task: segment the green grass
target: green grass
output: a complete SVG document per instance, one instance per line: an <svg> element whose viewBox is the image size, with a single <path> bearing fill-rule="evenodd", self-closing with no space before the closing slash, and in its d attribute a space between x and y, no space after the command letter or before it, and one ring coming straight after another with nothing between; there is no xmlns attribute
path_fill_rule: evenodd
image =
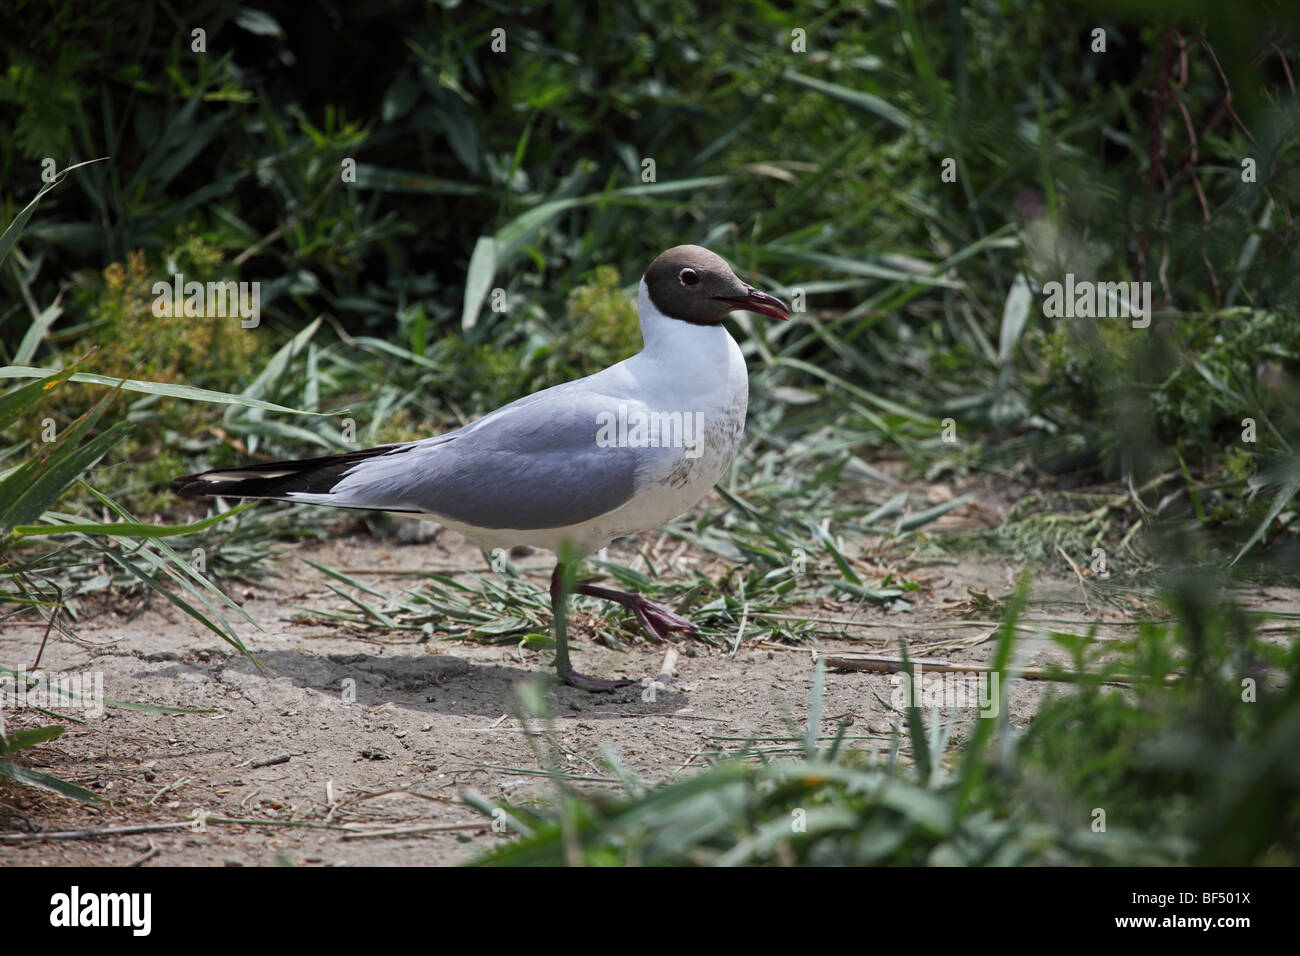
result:
<svg viewBox="0 0 1300 956"><path fill-rule="evenodd" d="M414 438L448 429L529 391L594 371L636 348L631 295L648 260L668 245L701 241L727 257L746 278L802 307L788 325L737 316L732 327L752 373L747 442L720 490L725 507L697 510L665 528L706 570L636 559L586 567L691 612L719 648L744 638L799 642L844 635L806 607L883 608L902 622L920 598L916 567L980 553L1082 574L1091 599L1152 628L1117 660L1139 669L1157 644L1190 661L1207 633L1251 640L1219 607L1174 603L1174 623L1151 623L1175 573L1222 574L1225 589L1296 581L1300 503L1300 309L1295 228L1300 207L1293 18L1240 10L1229 29L1207 4L1168 20L1163 3L1058 9L1022 0L856 6L821 0L735 11L651 0L626 13L509 1L492 7L347 8L332 22L256 33L234 8L211 12L208 55L194 57L170 16L147 12L127 28L69 1L17 9L1 43L0 122L13 132L0 146L0 268L0 621L36 614L70 634L89 595L167 599L235 645L248 622L224 593L231 581L273 573L281 543L332 533L339 519L326 510L263 506L221 517L174 501L167 482L176 473ZM714 833L709 849L658 842L644 859L779 859L780 792L830 807L824 834L791 850L804 859L1208 859L1203 813L1227 806L1218 746L1261 764L1243 793L1284 766L1282 716L1251 726L1204 724L1205 800L1172 772L1125 778L1147 737L1191 712L1102 692L1046 710L1005 793L979 792L980 824L956 795L900 762L888 772L809 754L805 760L840 768L815 786L788 768L724 767L698 789L731 793L772 839ZM426 577L395 593L333 571L340 606L310 614L417 635L548 645L545 590L512 570ZM1008 836L1005 808L1046 788L1078 796L1091 781L1034 765L1066 757L1081 734L1106 792L1189 808L1175 827L1141 821L1173 840L1124 856L1044 819ZM1049 320L1040 289L1065 274L1152 282L1156 314L1145 332L1115 320ZM261 282L262 324L152 316L152 285L175 275ZM578 601L609 644L639 639L625 614ZM978 530L944 530L971 493L1004 517ZM902 842L849 846L834 820L878 834L905 822ZM1234 860L1270 859L1243 831L1224 838ZM579 801L587 840L612 819ZM860 783L890 793L896 807L848 796ZM987 741L938 761L991 760ZM1103 56L1081 39L1100 25L1110 41ZM509 52L491 52L490 29L505 25ZM1112 577L1085 573L1101 548ZM936 482L954 493L935 505L922 496ZM942 827L923 824L930 806L947 807ZM365 62L353 52L357 36L375 47Z"/></svg>
<svg viewBox="0 0 1300 956"><path fill-rule="evenodd" d="M602 787L567 772L549 729L529 738L555 790L542 804L508 805L471 791L462 798L494 821L494 831L510 837L478 860L480 865L1080 865L1257 864L1294 865L1300 845L1294 750L1300 743L1300 654L1295 647L1266 646L1254 636L1247 618L1229 605L1192 608L1208 581L1176 581L1165 596L1179 620L1173 625L1146 624L1132 641L1110 646L1109 661L1095 659L1096 645L1075 639L1076 669L1088 676L1047 700L1024 729L1009 725L1006 695L1017 621L1027 603L1027 579L1007 610L992 662L1001 679L998 716L978 720L958 747L955 721L911 706L899 717L891 740L863 746L844 724L824 729L821 713L822 670L815 673L808 717L802 736L756 739L733 751L718 745L704 770L660 784L639 780L607 749L608 785ZM516 706L525 726L546 725L547 695L526 690ZM1258 681L1257 695L1243 692L1244 674ZM1130 683L1125 690L1106 683L1122 671Z"/></svg>

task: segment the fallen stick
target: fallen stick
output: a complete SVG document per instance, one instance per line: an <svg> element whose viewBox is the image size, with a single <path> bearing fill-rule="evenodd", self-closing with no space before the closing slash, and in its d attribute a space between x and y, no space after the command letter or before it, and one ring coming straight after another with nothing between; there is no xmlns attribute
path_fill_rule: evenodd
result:
<svg viewBox="0 0 1300 956"><path fill-rule="evenodd" d="M125 865L131 868L143 866L146 862L159 856L161 852L154 844L152 840L148 840L149 849L143 856Z"/></svg>
<svg viewBox="0 0 1300 956"><path fill-rule="evenodd" d="M216 816L205 816L182 821L165 823L67 831L51 831L32 833L0 833L0 842L33 842L45 840L72 839L88 839L184 829L194 829L198 821L208 825L233 825L249 827L272 826L335 830L347 833L356 831L347 826L303 821L288 821L228 818Z"/></svg>
<svg viewBox="0 0 1300 956"><path fill-rule="evenodd" d="M170 791L178 789L191 783L191 779L185 779L166 785L157 792L149 801L149 805L153 805L162 796Z"/></svg>
<svg viewBox="0 0 1300 956"><path fill-rule="evenodd" d="M1085 582L1081 572L1076 564L1058 542L1057 547L1058 551L1076 575L1081 591L1083 597L1086 611L1091 614L1091 607Z"/></svg>
<svg viewBox="0 0 1300 956"><path fill-rule="evenodd" d="M459 830L482 829L490 828L492 821L481 820L473 823L439 824L415 826L416 827L366 831L351 830L342 834L341 840L398 837L437 832L451 832Z"/></svg>
<svg viewBox="0 0 1300 956"><path fill-rule="evenodd" d="M663 683L667 683L672 680L679 658L679 654L676 649L670 647L666 652L657 680Z"/></svg>
<svg viewBox="0 0 1300 956"><path fill-rule="evenodd" d="M824 659L828 668L840 670L896 673L905 671L905 663L902 658L851 653L847 654L826 655ZM1007 677L1073 683L1099 676L1085 672L1059 671L1033 667L1008 668ZM992 673L997 670L989 665L974 663L953 664L947 661L917 658L910 661L914 665L919 665L925 670L940 673ZM1105 684L1133 684L1135 679L1128 675L1119 674L1103 678ZM1178 674L1169 674L1164 677L1165 684L1172 684L1180 678Z"/></svg>
<svg viewBox="0 0 1300 956"><path fill-rule="evenodd" d="M254 769L258 769L290 762L292 756L288 754L283 754L275 757L254 761L249 766Z"/></svg>
<svg viewBox="0 0 1300 956"><path fill-rule="evenodd" d="M0 841L13 842L30 842L54 839L90 839L107 836L130 835L155 832L174 829L193 829L194 821L188 820L181 822L128 826L68 831L56 831L33 833L14 833L0 834Z"/></svg>

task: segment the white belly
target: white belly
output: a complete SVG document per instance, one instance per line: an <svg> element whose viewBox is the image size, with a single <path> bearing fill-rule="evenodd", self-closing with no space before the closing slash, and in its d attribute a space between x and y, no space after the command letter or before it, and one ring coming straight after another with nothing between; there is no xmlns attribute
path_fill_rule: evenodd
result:
<svg viewBox="0 0 1300 956"><path fill-rule="evenodd" d="M460 532L486 550L526 545L558 552L567 547L580 555L599 550L616 538L656 528L693 507L705 497L726 472L739 447L743 434L748 398L747 376L740 351L732 342L733 355L717 387L707 395L695 396L706 409L699 454L692 457L686 448L658 449L654 457L655 466L630 500L614 510L576 525L559 528L535 529L485 529L469 526L433 515L429 518Z"/></svg>
<svg viewBox="0 0 1300 956"><path fill-rule="evenodd" d="M582 555L600 549L616 538L656 528L696 505L725 474L741 442L747 409L748 393L747 372L742 352L723 326L698 327L660 315L649 300L643 279L637 305L646 347L637 355L592 377L611 398L621 394L649 409L703 415L702 441L693 457L686 448L656 448L645 456L645 469L638 467L636 491L628 501L611 511L575 525L545 529L481 529L435 516L430 516L487 549L525 544L558 552L567 547ZM580 494L582 476L574 474L573 487Z"/></svg>

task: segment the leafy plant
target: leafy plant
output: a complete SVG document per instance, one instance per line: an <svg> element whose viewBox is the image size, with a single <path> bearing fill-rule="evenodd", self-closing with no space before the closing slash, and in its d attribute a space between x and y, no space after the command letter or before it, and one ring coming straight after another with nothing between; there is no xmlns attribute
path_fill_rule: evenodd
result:
<svg viewBox="0 0 1300 956"><path fill-rule="evenodd" d="M508 806L467 791L465 801L515 832L513 839L477 860L480 865L827 865L1218 864L1291 863L1300 856L1297 773L1300 762L1300 652L1266 647L1252 636L1249 620L1234 608L1207 605L1205 581L1177 581L1168 593L1177 623L1143 625L1139 637L1102 661L1088 641L1072 640L1076 657L1071 689L1049 700L1021 733L1008 724L1006 696L1017 624L1029 597L1026 577L1006 610L990 670L1000 676L997 717L978 719L961 749L953 748L955 722L943 723L936 709L927 723L919 706L905 707L885 753L858 750L844 723L824 737L821 725L821 670L815 673L808 720L795 760L769 756L751 744L734 753L716 755L713 767L659 786L637 780L607 751L609 769L626 793L613 796L570 778L544 730L533 735L534 750L555 786L555 797L542 806ZM545 707L545 696L533 690L520 699L530 727ZM1279 679L1259 677L1257 697L1243 694L1239 674L1271 670Z"/></svg>
<svg viewBox="0 0 1300 956"><path fill-rule="evenodd" d="M96 802L99 798L92 791L45 773L11 762L10 758L20 751L55 739L63 733L65 728L55 725L18 730L7 733L0 727L0 759L0 775L22 784L43 789L84 802Z"/></svg>

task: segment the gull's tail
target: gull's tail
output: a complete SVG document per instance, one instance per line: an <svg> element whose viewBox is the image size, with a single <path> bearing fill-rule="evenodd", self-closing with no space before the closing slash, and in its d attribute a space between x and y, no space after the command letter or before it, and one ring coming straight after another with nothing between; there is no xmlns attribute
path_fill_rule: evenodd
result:
<svg viewBox="0 0 1300 956"><path fill-rule="evenodd" d="M220 469L173 478L173 490L181 496L285 500L352 508L371 508L377 510L394 510L377 503L372 505L342 498L336 502L330 500L332 489L353 469L361 463L375 457L405 450L410 445L386 445L344 453L297 460L271 462L230 469Z"/></svg>

